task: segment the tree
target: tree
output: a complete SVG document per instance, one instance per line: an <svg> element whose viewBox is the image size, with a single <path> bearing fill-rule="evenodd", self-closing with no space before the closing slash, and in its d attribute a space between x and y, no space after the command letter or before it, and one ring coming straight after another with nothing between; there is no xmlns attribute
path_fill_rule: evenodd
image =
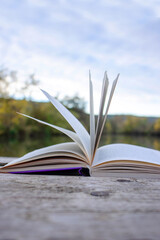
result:
<svg viewBox="0 0 160 240"><path fill-rule="evenodd" d="M89 130L89 115L85 113L86 107L86 103L84 99L76 95L72 97L66 96L61 100L61 103L67 107L76 117L78 119L79 119L82 124Z"/></svg>
<svg viewBox="0 0 160 240"><path fill-rule="evenodd" d="M154 132L157 134L160 134L160 118L158 118L155 122L153 128L154 128Z"/></svg>
<svg viewBox="0 0 160 240"><path fill-rule="evenodd" d="M19 79L18 74L16 71L11 71L6 68L1 68L0 71L0 98L6 99L13 98L17 98L17 96L24 99L24 98L28 98L31 99L31 95L34 87L38 85L39 81L36 79L34 74L31 74L25 79L23 81Z"/></svg>
<svg viewBox="0 0 160 240"><path fill-rule="evenodd" d="M76 95L72 97L66 96L61 100L61 103L67 107L67 108L77 110L82 111L84 112L86 108L86 103L83 98L80 97Z"/></svg>
<svg viewBox="0 0 160 240"><path fill-rule="evenodd" d="M132 134L132 133L135 134L144 134L149 133L150 126L149 123L148 123L146 118L142 117L131 116L127 116L126 120L124 121L123 128L123 133Z"/></svg>
<svg viewBox="0 0 160 240"><path fill-rule="evenodd" d="M28 105L29 105L25 98L31 99L31 94L34 86L38 84L39 81L35 79L35 78L34 74L29 75L25 80L21 82L16 71L10 71L6 68L1 68L0 73L0 135L6 135L4 136L11 135L17 135L22 131L24 131L26 120L16 113L19 112L27 112ZM23 100L14 100L19 98L19 97Z"/></svg>

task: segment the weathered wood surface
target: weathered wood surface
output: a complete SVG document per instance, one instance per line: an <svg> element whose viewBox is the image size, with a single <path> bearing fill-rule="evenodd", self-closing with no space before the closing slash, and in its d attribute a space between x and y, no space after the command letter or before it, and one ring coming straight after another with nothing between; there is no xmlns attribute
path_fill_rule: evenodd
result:
<svg viewBox="0 0 160 240"><path fill-rule="evenodd" d="M160 179L141 179L127 178L105 177L101 178L91 177L48 176L41 176L0 174L1 187L0 188L0 240L14 240L25 239L34 240L38 239L49 240L69 240L92 239L99 240L103 239L132 240L160 240Z"/></svg>

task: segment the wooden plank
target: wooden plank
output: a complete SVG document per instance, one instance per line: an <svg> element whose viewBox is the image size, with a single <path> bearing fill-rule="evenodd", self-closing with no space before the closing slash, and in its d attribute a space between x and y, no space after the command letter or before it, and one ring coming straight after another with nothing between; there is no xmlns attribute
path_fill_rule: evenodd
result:
<svg viewBox="0 0 160 240"><path fill-rule="evenodd" d="M103 239L132 240L149 240L160 239L160 183L159 179L138 179L132 178L100 177L80 177L58 176L44 176L0 174L0 180L1 184L0 193L0 239L8 239L12 240L21 239L28 239L32 240L39 239L51 240L56 239L78 239L99 240Z"/></svg>

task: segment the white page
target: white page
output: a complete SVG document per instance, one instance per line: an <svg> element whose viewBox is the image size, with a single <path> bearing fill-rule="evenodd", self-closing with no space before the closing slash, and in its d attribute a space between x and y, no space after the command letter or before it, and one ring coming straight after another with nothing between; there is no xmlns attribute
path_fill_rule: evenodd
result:
<svg viewBox="0 0 160 240"><path fill-rule="evenodd" d="M25 155L10 162L6 165L4 166L7 166L18 163L22 162L26 160L28 160L37 156L44 155L42 154L47 154L56 152L60 152L64 153L66 152L78 155L80 155L80 157L84 157L85 160L85 158L79 147L78 147L76 143L68 142L69 143L64 143L58 144L43 148L35 150L26 154Z"/></svg>
<svg viewBox="0 0 160 240"><path fill-rule="evenodd" d="M79 138L82 143L83 146L87 153L89 158L90 158L91 154L90 147L90 137L88 133L84 127L72 113L57 100L49 94L43 90L42 91L44 94L55 107L67 121L75 131L77 134Z"/></svg>
<svg viewBox="0 0 160 240"><path fill-rule="evenodd" d="M81 160L77 159L73 159L73 155L72 157L68 156L65 158L64 158L60 156L60 157L49 158L45 159L45 162L44 159L39 159L35 161L33 160L25 162L20 163L16 165L10 166L6 167L8 168L4 168L2 169L15 168L19 168L23 167L23 168L27 167L38 166L53 165L57 166L55 165L68 164L85 164L86 166L86 162L84 162Z"/></svg>
<svg viewBox="0 0 160 240"><path fill-rule="evenodd" d="M105 115L104 122L105 122L108 112L111 102L115 89L117 84L118 80L120 74L118 74L116 78L113 82L112 87L109 98L106 110Z"/></svg>
<svg viewBox="0 0 160 240"><path fill-rule="evenodd" d="M97 123L96 129L95 144L96 146L97 144L97 142L100 130L102 124L103 114L104 107L107 93L109 83L106 71L104 74L103 85L102 83L101 97L99 111Z"/></svg>
<svg viewBox="0 0 160 240"><path fill-rule="evenodd" d="M75 142L77 143L84 153L86 156L87 154L78 136L75 132L62 128L52 124L48 123L32 117L25 114L19 113L21 115L34 120L40 123L51 127L60 131L69 137Z"/></svg>
<svg viewBox="0 0 160 240"><path fill-rule="evenodd" d="M106 162L110 161L119 160L126 160L139 161L148 163L159 164L160 166L160 151L155 150L143 147L127 144L110 144L112 145L107 145L99 148L96 152L95 157L93 162L93 166Z"/></svg>
<svg viewBox="0 0 160 240"><path fill-rule="evenodd" d="M77 168L88 167L88 165L83 163L75 164L72 163L70 164L51 165L37 166L24 167L20 168L19 166L17 169L15 165L15 168L8 168L0 170L3 173L16 173L20 172L21 174L21 172L26 173L29 171L33 171L37 172L41 170L42 170L43 173L45 169L46 170L62 170L66 169L65 170L73 168Z"/></svg>
<svg viewBox="0 0 160 240"><path fill-rule="evenodd" d="M119 74L118 74L116 79L114 81L112 85L112 86L108 102L106 109L106 111L102 122L101 123L100 127L99 125L99 130L97 135L96 137L95 150L95 152L98 147L101 137L105 124L108 113L108 112L111 102L114 92L119 76Z"/></svg>
<svg viewBox="0 0 160 240"><path fill-rule="evenodd" d="M93 92L93 87L91 79L91 75L89 71L89 81L90 97L90 136L91 152L91 156L92 158L94 148L95 134L95 123L94 108Z"/></svg>

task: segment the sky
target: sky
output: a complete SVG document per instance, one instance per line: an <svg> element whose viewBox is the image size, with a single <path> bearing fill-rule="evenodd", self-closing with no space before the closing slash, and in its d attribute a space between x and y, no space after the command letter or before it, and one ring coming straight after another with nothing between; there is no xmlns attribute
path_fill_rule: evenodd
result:
<svg viewBox="0 0 160 240"><path fill-rule="evenodd" d="M73 0L1 0L0 15L0 66L17 71L22 79L29 74L34 73L36 78L40 80L40 84L34 92L34 99L39 100L46 100L39 88L44 89L54 96L58 95L62 99L65 95L72 96L77 94L88 102L89 96L88 71L91 70L92 79L94 87L94 95L95 113L98 109L101 87L104 71L107 70L110 85L120 72L120 76L109 113L112 114L130 114L148 116L156 116L160 117L160 0L130 0L126 1L122 0L81 0L77 1Z"/></svg>

